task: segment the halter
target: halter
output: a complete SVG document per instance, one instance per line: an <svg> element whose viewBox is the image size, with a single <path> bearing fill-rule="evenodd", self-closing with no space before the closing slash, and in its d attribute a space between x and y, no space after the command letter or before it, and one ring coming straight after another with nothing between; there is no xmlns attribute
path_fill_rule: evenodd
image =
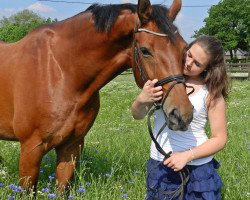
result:
<svg viewBox="0 0 250 200"><path fill-rule="evenodd" d="M194 92L194 88L192 86L188 86L186 85L184 76L180 74L176 75L172 75L158 81L155 85L155 87L160 86L162 86L169 83L172 83L170 87L169 87L162 100L161 103L154 103L154 105L150 111L149 110L147 121L149 134L156 147L156 148L164 157L163 161L162 161L151 169L147 178L152 174L153 170L154 170L168 158L169 158L172 152L170 152L166 153L162 148L157 141L158 137L167 125L167 121L166 120L163 126L162 126L156 136L157 137L154 137L151 124L151 117L154 113L157 110L163 108L164 103L166 100L169 94L173 88L176 84L182 84L186 87L188 88L192 88L192 91L187 94L189 95ZM183 196L184 188L189 178L188 172L189 173L187 168L184 168L178 172L181 178L182 182L181 184L176 190L172 191L165 191L159 190L155 188L151 188L148 184L147 187L148 189L154 191L154 192L158 192L164 195L169 194L167 195L172 195L171 199L178 197L183 200ZM144 66L141 62L139 55L139 50L138 45L136 39L134 39L134 50L135 66L138 70L141 78L144 83L145 84L147 80L149 80L150 79L146 71ZM149 30L142 28L138 28L138 24L136 22L134 33L144 32L147 33L162 37L168 37L168 35L166 34L159 33ZM135 77L135 69L133 68L134 73L133 73ZM164 115L166 119L167 117L164 111ZM176 31L173 33L175 34L178 32ZM135 78L136 82L137 82L136 76ZM137 85L139 86L138 82Z"/></svg>

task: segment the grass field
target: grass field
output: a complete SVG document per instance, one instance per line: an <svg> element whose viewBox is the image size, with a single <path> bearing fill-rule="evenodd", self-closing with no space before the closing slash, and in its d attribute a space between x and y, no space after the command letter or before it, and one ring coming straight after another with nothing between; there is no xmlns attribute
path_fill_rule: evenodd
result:
<svg viewBox="0 0 250 200"><path fill-rule="evenodd" d="M68 199L103 200L117 200L124 199L143 200L145 192L145 170L146 164L149 154L150 141L146 126L146 120L138 121L133 120L130 111L130 107L139 90L135 84L132 75L120 75L101 90L101 109L94 125L86 137L85 148L74 177ZM228 142L225 149L216 155L216 159L221 163L221 167L219 171L224 183L222 194L224 200L245 200L250 199L250 121L250 81L233 81L232 93L228 102L227 121L228 129ZM0 199L32 199L31 196L23 195L22 189L18 185L18 169L19 143L12 142L0 141ZM63 199L55 196L55 180L54 176L55 164L55 154L52 150L49 154L44 157L41 167L38 188L37 199Z"/></svg>

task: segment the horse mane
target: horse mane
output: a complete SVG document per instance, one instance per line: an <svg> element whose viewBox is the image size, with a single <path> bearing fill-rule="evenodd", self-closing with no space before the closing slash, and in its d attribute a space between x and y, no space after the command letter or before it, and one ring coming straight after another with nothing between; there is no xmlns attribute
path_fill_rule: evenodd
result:
<svg viewBox="0 0 250 200"><path fill-rule="evenodd" d="M136 5L128 3L126 4L111 4L107 5L93 4L83 12L91 12L93 15L94 20L96 29L101 32L105 32L103 31L109 32L119 15L122 10L129 10L133 13L136 13L137 7L137 5ZM155 22L160 30L164 33L168 35L170 39L174 39L174 33L177 29L177 28L173 23L171 19L167 17L166 13L168 12L168 8L162 5L152 5L152 11L151 20Z"/></svg>
<svg viewBox="0 0 250 200"><path fill-rule="evenodd" d="M125 9L132 11L132 13L135 13L137 8L136 5L130 4L112 4L106 5L94 4L87 8L85 12L86 12L90 11L93 15L95 23L95 27L96 27L98 31L103 32L105 29L107 33L108 33L115 22L119 15L122 10L127 10Z"/></svg>

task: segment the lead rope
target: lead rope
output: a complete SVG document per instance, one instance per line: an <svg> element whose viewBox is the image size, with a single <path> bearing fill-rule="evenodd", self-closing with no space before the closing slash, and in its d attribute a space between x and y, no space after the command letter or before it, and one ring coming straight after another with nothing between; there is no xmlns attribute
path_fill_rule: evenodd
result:
<svg viewBox="0 0 250 200"><path fill-rule="evenodd" d="M156 110L158 110L163 107L163 105L171 90L175 85L179 83L183 83L187 88L192 88L192 91L189 92L188 95L192 94L194 92L194 88L192 86L188 86L182 81L180 76L179 78L177 75L177 80L175 76L175 78L170 77L169 79L156 84L156 86L164 84L172 81L176 82L172 84L169 89L166 93L161 104L154 104L153 108L149 111L147 119L147 122L149 134L151 138L154 143L156 148L164 157L163 161L160 162L152 168L149 172L147 176L147 179L151 176L153 172L159 165L163 164L166 159L169 158L172 152L171 151L167 153L165 152L157 141L157 139L161 133L167 125L167 124L166 120L165 122L156 135L156 137L154 137L151 124L151 118ZM171 200L178 197L179 195L179 200L183 200L185 187L189 179L189 172L188 168L184 167L183 169L178 172L180 176L181 180L181 184L180 185L176 190L170 191L159 190L155 188L151 188L148 184L146 187L150 190L157 193L161 193L163 195L171 195L173 196L169 199Z"/></svg>
<svg viewBox="0 0 250 200"><path fill-rule="evenodd" d="M148 174L147 179L151 176L153 172L159 165L163 164L166 159L169 158L172 152L171 151L167 153L164 151L157 141L157 139L160 134L164 129L167 125L167 123L166 121L158 132L156 138L154 137L151 124L151 118L156 110L160 109L160 105L156 105L149 111L147 120L148 128L150 136L156 147L156 148L164 157L163 161L160 162L151 169ZM171 200L179 196L179 199L181 200L183 199L185 186L189 179L188 173L189 173L187 168L183 168L182 170L178 172L181 178L181 184L176 190L170 191L158 190L160 189L153 188L148 185L147 184L147 189L148 189L154 192L160 193L163 195L171 195L173 196L169 199ZM187 174L185 172L186 170Z"/></svg>

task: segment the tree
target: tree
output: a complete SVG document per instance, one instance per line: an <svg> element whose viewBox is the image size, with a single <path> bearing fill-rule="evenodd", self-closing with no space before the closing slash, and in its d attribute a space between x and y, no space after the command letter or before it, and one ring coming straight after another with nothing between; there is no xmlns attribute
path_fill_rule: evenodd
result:
<svg viewBox="0 0 250 200"><path fill-rule="evenodd" d="M4 17L0 20L0 40L2 40L6 42L14 42L19 40L35 28L43 24L47 24L52 23L57 21L57 19L51 20L50 18L46 19L41 17L37 14L29 10L25 9L25 10L19 12L13 15L8 18Z"/></svg>
<svg viewBox="0 0 250 200"><path fill-rule="evenodd" d="M231 59L233 59L233 52L236 53L237 49L241 49L241 50L249 52L250 50L250 14L249 16L250 10L250 0L222 0L216 5L211 7L208 12L209 16L210 17L204 18L205 26L200 29L196 31L193 37L198 37L199 35L206 34L211 35L215 37L221 41L226 51L230 51Z"/></svg>

